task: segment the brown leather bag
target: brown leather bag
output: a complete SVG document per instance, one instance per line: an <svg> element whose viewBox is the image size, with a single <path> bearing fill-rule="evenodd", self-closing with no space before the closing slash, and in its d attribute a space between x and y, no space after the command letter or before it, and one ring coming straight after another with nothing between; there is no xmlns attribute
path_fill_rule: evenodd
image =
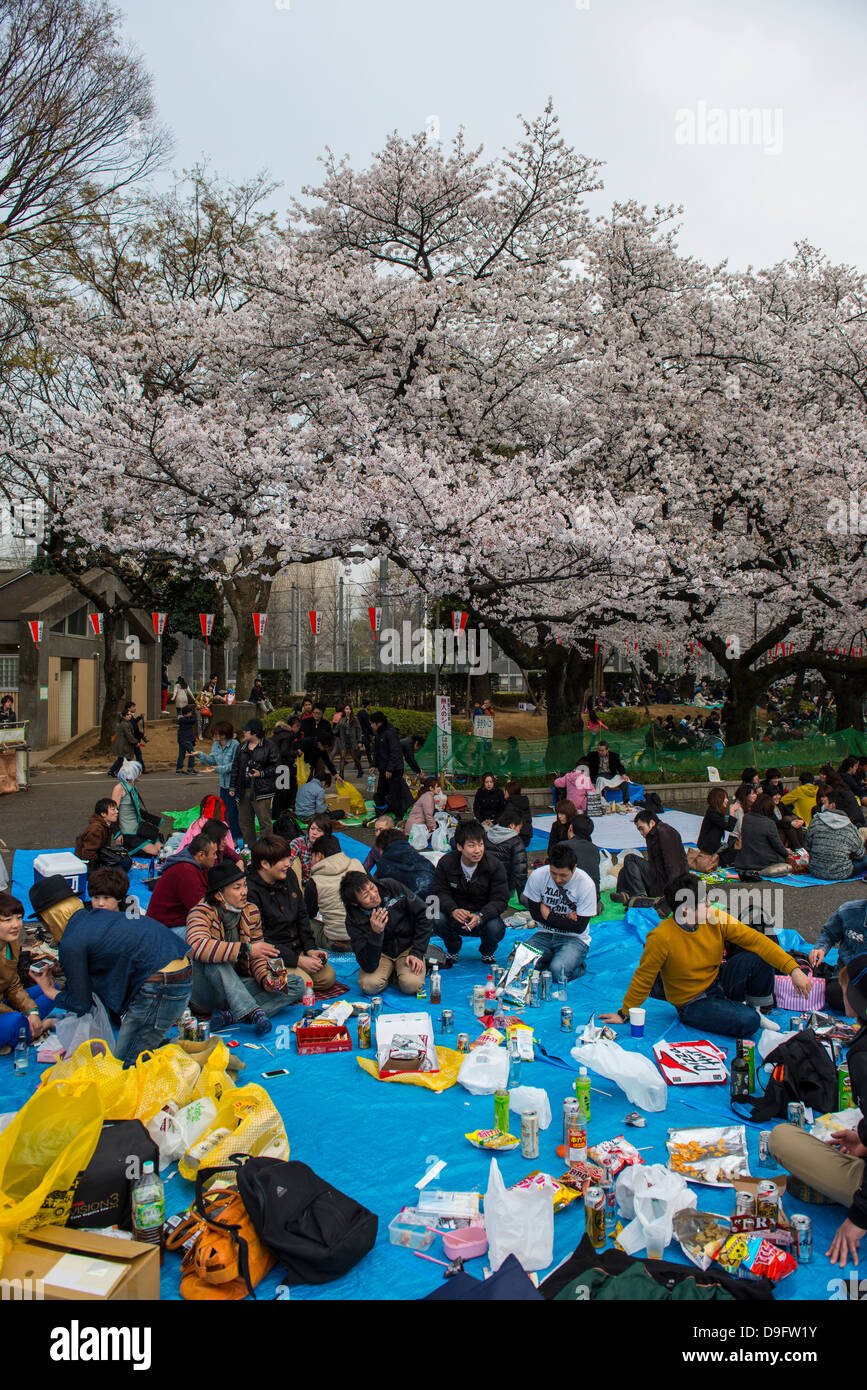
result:
<svg viewBox="0 0 867 1390"><path fill-rule="evenodd" d="M255 1287L276 1264L276 1257L262 1244L236 1188L218 1187L204 1195L203 1184L222 1172L237 1172L237 1163L225 1167L200 1170L197 1175L195 1201L187 1219L166 1237L166 1249L177 1250L193 1241L182 1257L180 1290L183 1298L189 1301L240 1300L250 1296L255 1299ZM234 1157L246 1159L246 1154Z"/></svg>
<svg viewBox="0 0 867 1390"><path fill-rule="evenodd" d="M687 862L690 868L699 873L710 873L719 865L719 855L706 853L694 848L687 848L686 853Z"/></svg>
<svg viewBox="0 0 867 1390"><path fill-rule="evenodd" d="M455 793L450 793L446 797L445 809L449 812L463 812L468 810L468 802L466 797L461 794Z"/></svg>

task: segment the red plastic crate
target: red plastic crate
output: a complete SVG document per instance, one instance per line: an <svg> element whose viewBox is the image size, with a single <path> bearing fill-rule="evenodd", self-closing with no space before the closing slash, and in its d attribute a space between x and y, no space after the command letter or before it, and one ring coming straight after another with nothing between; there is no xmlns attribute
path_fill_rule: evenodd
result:
<svg viewBox="0 0 867 1390"><path fill-rule="evenodd" d="M327 1027L311 1028L296 1027L295 1033L299 1054L319 1054L352 1051L352 1040L348 1029L343 1025L331 1025Z"/></svg>

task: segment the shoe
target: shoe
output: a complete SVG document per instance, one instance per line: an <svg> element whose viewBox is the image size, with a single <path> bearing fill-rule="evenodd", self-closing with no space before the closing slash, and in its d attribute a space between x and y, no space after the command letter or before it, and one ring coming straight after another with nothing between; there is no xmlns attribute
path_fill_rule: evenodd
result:
<svg viewBox="0 0 867 1390"><path fill-rule="evenodd" d="M481 954L480 957L481 961L486 964L496 964L496 959L495 955L487 955Z"/></svg>
<svg viewBox="0 0 867 1390"><path fill-rule="evenodd" d="M766 1016L760 1012L759 1015L759 1025L760 1029L772 1031L780 1031L780 1024L771 1018Z"/></svg>
<svg viewBox="0 0 867 1390"><path fill-rule="evenodd" d="M238 1021L234 1015L228 1010L223 1010L212 1013L210 1023L211 1031L214 1032L233 1027L237 1025Z"/></svg>
<svg viewBox="0 0 867 1390"><path fill-rule="evenodd" d="M451 953L447 952L445 956L446 968L449 968L458 963L460 956L459 952L457 953Z"/></svg>
<svg viewBox="0 0 867 1390"><path fill-rule="evenodd" d="M175 774L176 775L185 775L184 771L176 769Z"/></svg>
<svg viewBox="0 0 867 1390"><path fill-rule="evenodd" d="M624 892L613 892L611 895L611 902L623 905L627 905L630 901L629 895Z"/></svg>
<svg viewBox="0 0 867 1390"><path fill-rule="evenodd" d="M272 1024L269 1018L265 1014L262 1009L258 1008L252 1011L245 1021L252 1025L257 1036L262 1036L268 1033L272 1030Z"/></svg>
<svg viewBox="0 0 867 1390"><path fill-rule="evenodd" d="M655 908L658 899L645 895L637 895L629 898L628 903L629 908Z"/></svg>

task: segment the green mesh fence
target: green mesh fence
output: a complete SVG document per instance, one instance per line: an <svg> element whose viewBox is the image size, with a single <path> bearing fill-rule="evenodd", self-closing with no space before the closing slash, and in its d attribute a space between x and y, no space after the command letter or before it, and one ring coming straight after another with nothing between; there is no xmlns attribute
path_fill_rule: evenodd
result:
<svg viewBox="0 0 867 1390"><path fill-rule="evenodd" d="M867 735L853 729L827 734L813 733L804 738L781 741L759 739L725 748L718 739L700 747L665 748L654 742L650 729L607 736L610 745L619 755L628 771L640 781L643 770L663 770L668 781L706 779L708 766L716 767L723 780L737 779L745 766L754 765L763 770L776 764L786 773L791 766L808 767L840 760L848 754L867 754ZM482 740L470 735L451 735L451 755L439 768L458 776L479 777L490 771L500 778L507 776L519 779L558 774L574 768L598 742L598 736L577 733L536 740L498 739ZM416 757L425 774L437 772L437 735L434 729Z"/></svg>

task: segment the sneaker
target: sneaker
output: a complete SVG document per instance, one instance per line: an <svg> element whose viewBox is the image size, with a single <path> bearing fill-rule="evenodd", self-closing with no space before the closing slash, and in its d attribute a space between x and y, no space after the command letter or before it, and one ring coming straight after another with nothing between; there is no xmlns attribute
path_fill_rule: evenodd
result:
<svg viewBox="0 0 867 1390"><path fill-rule="evenodd" d="M256 1008L250 1014L245 1021L252 1025L257 1036L262 1036L268 1033L272 1030L272 1024L270 1020L260 1008Z"/></svg>
<svg viewBox="0 0 867 1390"><path fill-rule="evenodd" d="M611 902L623 905L629 904L630 900L629 895L624 892L615 892L611 893Z"/></svg>
<svg viewBox="0 0 867 1390"><path fill-rule="evenodd" d="M238 1021L234 1015L227 1010L213 1012L210 1021L211 1031L214 1032L236 1026Z"/></svg>
<svg viewBox="0 0 867 1390"><path fill-rule="evenodd" d="M185 775L184 771L181 769L176 769L175 774L176 775Z"/></svg>
<svg viewBox="0 0 867 1390"><path fill-rule="evenodd" d="M447 952L445 958L447 964L447 968L458 963L460 957L459 953L451 953Z"/></svg>
<svg viewBox="0 0 867 1390"><path fill-rule="evenodd" d="M490 955L480 954L480 958L483 963L488 964L496 964L496 955Z"/></svg>
<svg viewBox="0 0 867 1390"><path fill-rule="evenodd" d="M656 907L657 899L646 895L637 895L629 898L628 903L629 908L651 908Z"/></svg>

